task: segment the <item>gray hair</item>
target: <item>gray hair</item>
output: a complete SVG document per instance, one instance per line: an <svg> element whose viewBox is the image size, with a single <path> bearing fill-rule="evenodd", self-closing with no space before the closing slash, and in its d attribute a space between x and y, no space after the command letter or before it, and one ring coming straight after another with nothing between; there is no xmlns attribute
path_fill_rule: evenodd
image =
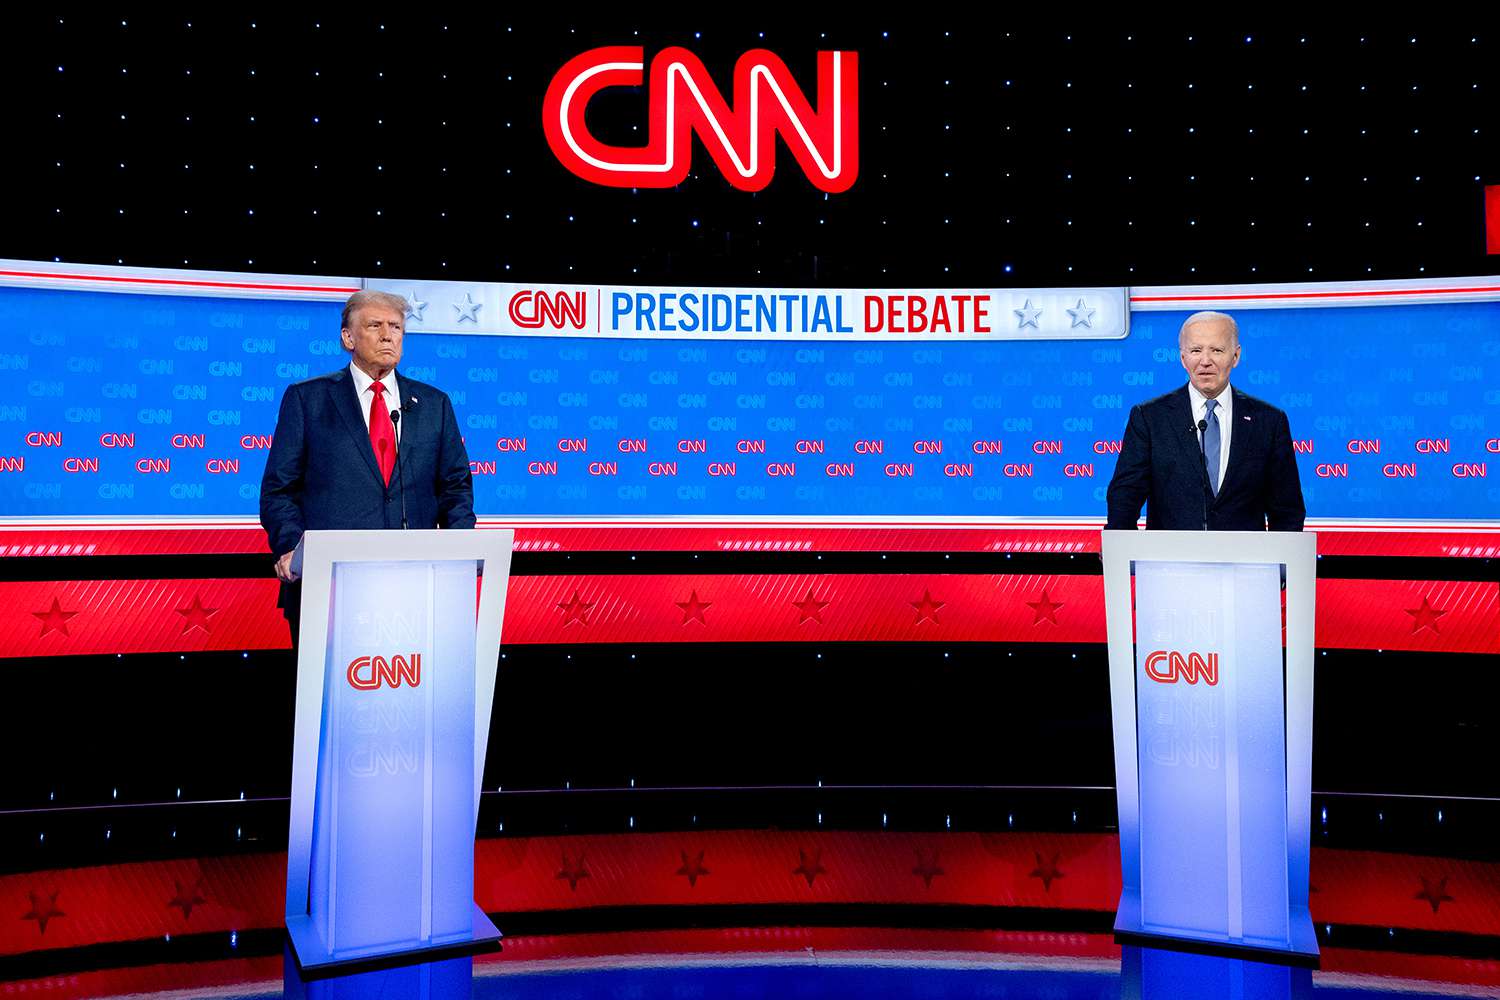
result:
<svg viewBox="0 0 1500 1000"><path fill-rule="evenodd" d="M404 318L408 310L408 303L404 297L389 292L370 290L360 290L351 295L344 306L341 319L341 329L351 329L351 318L361 309L368 306L383 306L398 311Z"/></svg>
<svg viewBox="0 0 1500 1000"><path fill-rule="evenodd" d="M1226 313L1214 311L1200 311L1189 316L1183 323L1179 331L1179 344L1181 344L1183 336L1189 327L1199 322L1224 322L1228 324L1234 345L1239 345L1238 326L1234 318Z"/></svg>

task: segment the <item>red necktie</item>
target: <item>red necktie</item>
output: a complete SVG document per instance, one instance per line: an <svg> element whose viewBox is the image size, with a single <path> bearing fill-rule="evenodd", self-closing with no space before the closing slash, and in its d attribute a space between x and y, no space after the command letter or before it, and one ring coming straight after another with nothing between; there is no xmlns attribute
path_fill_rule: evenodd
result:
<svg viewBox="0 0 1500 1000"><path fill-rule="evenodd" d="M369 415L369 435L376 460L387 487L396 461L396 439L389 413L382 401L385 386L380 382L375 380L372 384L373 395Z"/></svg>

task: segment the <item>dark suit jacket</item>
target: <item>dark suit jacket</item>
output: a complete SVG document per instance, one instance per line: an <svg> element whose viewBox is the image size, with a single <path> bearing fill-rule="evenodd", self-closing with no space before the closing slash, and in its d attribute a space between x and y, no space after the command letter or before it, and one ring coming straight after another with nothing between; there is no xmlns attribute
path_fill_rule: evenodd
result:
<svg viewBox="0 0 1500 1000"><path fill-rule="evenodd" d="M283 398L261 486L260 515L273 556L292 550L307 529L401 529L401 482L404 475L407 522L411 529L475 527L470 464L449 397L433 386L396 375L402 406L398 458L402 471L393 472L388 488L381 478L348 367L289 386ZM290 607L288 586L282 586L282 607Z"/></svg>
<svg viewBox="0 0 1500 1000"><path fill-rule="evenodd" d="M1181 530L1266 530L1302 531L1305 509L1286 413L1233 387L1233 424L1227 470L1217 497L1209 494L1203 457L1192 415L1188 385L1131 408L1119 458L1107 492L1108 529L1135 529L1143 502L1147 505L1147 529Z"/></svg>

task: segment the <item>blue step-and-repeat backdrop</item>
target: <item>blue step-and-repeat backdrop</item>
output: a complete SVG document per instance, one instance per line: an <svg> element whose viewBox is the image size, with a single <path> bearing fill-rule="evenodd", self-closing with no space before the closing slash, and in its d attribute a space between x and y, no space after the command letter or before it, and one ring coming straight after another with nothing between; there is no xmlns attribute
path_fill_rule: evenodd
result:
<svg viewBox="0 0 1500 1000"><path fill-rule="evenodd" d="M917 334L871 339L736 337L737 327L684 339L659 328L598 338L563 313L546 335L426 332L414 313L399 372L435 384L450 394L465 433L480 515L900 515L1100 517L1129 407L1184 383L1175 342L1185 311L1133 311L1123 338L928 340ZM138 294L36 287L0 287L0 490L5 515L254 515L265 456L285 385L348 364L338 339L339 302ZM1438 301L1333 307L1300 305L1239 311L1244 356L1232 383L1288 411L1310 518L1482 519L1500 514L1500 485L1487 477L1500 452L1500 301ZM619 328L636 304L601 294L595 302ZM520 309L521 326L541 325L535 310Z"/></svg>

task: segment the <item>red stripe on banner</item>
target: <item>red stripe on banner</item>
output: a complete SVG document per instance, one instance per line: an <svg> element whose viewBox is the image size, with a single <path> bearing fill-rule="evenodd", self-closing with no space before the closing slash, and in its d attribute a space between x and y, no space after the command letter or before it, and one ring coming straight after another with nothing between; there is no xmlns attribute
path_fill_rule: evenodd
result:
<svg viewBox="0 0 1500 1000"><path fill-rule="evenodd" d="M258 526L232 526L200 527L195 525L190 527L79 529L0 529L0 557L45 558L63 556L171 555L270 554L265 532Z"/></svg>
<svg viewBox="0 0 1500 1000"><path fill-rule="evenodd" d="M361 289L355 287L218 281L178 278L158 278L130 275L108 275L77 273L0 270L0 277L17 277L71 282L191 287L242 290L316 292L350 295Z"/></svg>
<svg viewBox="0 0 1500 1000"><path fill-rule="evenodd" d="M1105 642L1101 577L1053 575L761 574L754 575L594 576L512 577L501 641L506 644L707 641L735 642L862 641L992 641Z"/></svg>
<svg viewBox="0 0 1500 1000"><path fill-rule="evenodd" d="M1492 581L1412 581L1324 579L1317 582L1315 645L1322 648L1381 649L1468 653L1500 653L1500 585Z"/></svg>
<svg viewBox="0 0 1500 1000"><path fill-rule="evenodd" d="M1330 531L1319 529L1317 547L1319 555L1448 558L1500 558L1500 533L1474 531L1464 532L1386 532Z"/></svg>
<svg viewBox="0 0 1500 1000"><path fill-rule="evenodd" d="M902 833L863 831L740 831L481 839L476 845L475 898L487 912L530 913L613 906L770 905L805 903L949 904L1114 912L1120 893L1118 839L1112 834L1007 833ZM16 912L0 911L0 955L181 934L279 927L282 923L286 856L280 852L31 872L0 876L0 900ZM1316 922L1489 935L1500 934L1500 863L1358 851L1314 848L1311 860L1311 911ZM540 944L522 959L549 952Z"/></svg>
<svg viewBox="0 0 1500 1000"><path fill-rule="evenodd" d="M741 525L585 524L516 527L515 551L716 551L741 552L868 551L973 552L980 551L1064 553L1099 552L1099 527L1072 525L1043 526L1027 525L934 526L930 524L850 525L811 525L790 520L784 524L759 526Z"/></svg>
<svg viewBox="0 0 1500 1000"><path fill-rule="evenodd" d="M1485 189L1485 225L1487 253L1492 254L1500 253L1500 186L1488 185Z"/></svg>
<svg viewBox="0 0 1500 1000"><path fill-rule="evenodd" d="M1130 302L1207 302L1293 299L1298 300L1339 299L1369 297L1434 296L1500 292L1500 286L1471 286L1459 287L1295 292L1202 294L1162 296L1130 296Z"/></svg>

